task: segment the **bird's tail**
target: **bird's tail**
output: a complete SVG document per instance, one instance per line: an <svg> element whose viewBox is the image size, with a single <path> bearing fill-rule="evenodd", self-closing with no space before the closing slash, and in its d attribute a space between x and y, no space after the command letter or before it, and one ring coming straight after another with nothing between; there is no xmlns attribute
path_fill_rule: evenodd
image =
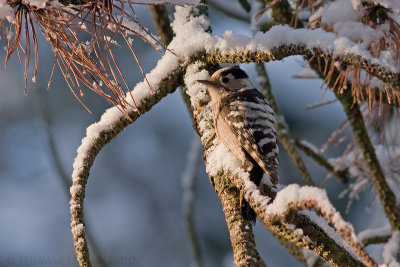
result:
<svg viewBox="0 0 400 267"><path fill-rule="evenodd" d="M255 225L257 217L257 216L254 210L251 208L249 203L243 198L242 197L241 206L241 212L242 216L245 220L249 221L254 225Z"/></svg>
<svg viewBox="0 0 400 267"><path fill-rule="evenodd" d="M255 224L257 216L254 210L251 208L249 203L242 197L241 198L241 212L244 219L249 221ZM256 186L260 188L262 179L264 172L262 168L253 160L252 159L253 166L252 170L250 172L250 180L255 183Z"/></svg>

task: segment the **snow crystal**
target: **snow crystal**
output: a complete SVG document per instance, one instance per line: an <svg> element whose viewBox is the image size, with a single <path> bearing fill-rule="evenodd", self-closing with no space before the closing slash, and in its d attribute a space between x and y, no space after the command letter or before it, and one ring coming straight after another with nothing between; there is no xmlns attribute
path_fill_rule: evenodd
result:
<svg viewBox="0 0 400 267"><path fill-rule="evenodd" d="M313 266L320 257L314 252L310 250L304 249L302 249L303 258L306 260L306 266Z"/></svg>
<svg viewBox="0 0 400 267"><path fill-rule="evenodd" d="M336 212L335 208L333 207L328 198L325 190L318 188L309 186L305 186L301 187L296 184L291 184L286 187L277 193L276 197L273 203L267 207L266 211L268 215L269 214L283 215L286 211L287 207L290 203L295 202L311 200L315 200L321 208L326 214L332 214Z"/></svg>
<svg viewBox="0 0 400 267"><path fill-rule="evenodd" d="M318 79L320 78L316 72L312 69L308 67L304 68L297 74L293 76L295 77L293 78L310 79Z"/></svg>
<svg viewBox="0 0 400 267"><path fill-rule="evenodd" d="M205 80L209 79L209 73L205 69L201 71L197 71L199 67L203 66L203 63L199 62L193 64L188 67L185 76L185 84L187 85L188 89L186 90L186 94L190 96L191 103L196 105L201 102L205 101L209 101L209 95L208 97L206 86L197 82L197 80Z"/></svg>
<svg viewBox="0 0 400 267"><path fill-rule="evenodd" d="M230 171L234 173L243 172L245 171L241 167L240 162L236 158L226 147L223 143L219 143L208 156L207 159L208 163L206 167L208 175L214 176L218 174L218 172L222 171L226 172Z"/></svg>
<svg viewBox="0 0 400 267"><path fill-rule="evenodd" d="M354 8L352 2L348 0L336 0L338 1L331 2L329 6L325 9L321 18L322 25L323 24L333 25L335 22L342 21L356 21L360 19L362 15L362 12Z"/></svg>
<svg viewBox="0 0 400 267"><path fill-rule="evenodd" d="M253 14L251 18L251 27L253 31L258 31L260 28L260 26L269 24L273 22L272 14L272 10L273 9L269 8L266 10L264 10L264 7L262 3L257 1L254 1L251 8ZM262 14L258 13L262 11L263 12Z"/></svg>
<svg viewBox="0 0 400 267"><path fill-rule="evenodd" d="M42 8L46 7L46 5L48 2L48 0L22 0L22 3L29 6L39 8L39 9Z"/></svg>
<svg viewBox="0 0 400 267"><path fill-rule="evenodd" d="M386 28L388 24L380 25L377 30L361 22L349 21L339 21L334 23L332 27L335 32L340 36L345 37L355 42L359 42L363 43L368 44L379 39L384 37L384 29L378 29L381 28Z"/></svg>
<svg viewBox="0 0 400 267"><path fill-rule="evenodd" d="M313 13L309 18L309 23L312 24L316 21L320 20L319 19L322 15L326 9L328 7L324 6L321 6L318 10Z"/></svg>
<svg viewBox="0 0 400 267"><path fill-rule="evenodd" d="M76 185L72 185L70 189L70 193L71 195L75 195L82 192L83 190L83 189L82 185L78 185L80 184Z"/></svg>
<svg viewBox="0 0 400 267"><path fill-rule="evenodd" d="M13 8L8 4L6 0L0 0L0 21L6 19L10 22L14 21L15 17L14 16Z"/></svg>
<svg viewBox="0 0 400 267"><path fill-rule="evenodd" d="M84 231L84 225L82 224L78 224L75 226L73 226L71 230L74 235L81 235Z"/></svg>

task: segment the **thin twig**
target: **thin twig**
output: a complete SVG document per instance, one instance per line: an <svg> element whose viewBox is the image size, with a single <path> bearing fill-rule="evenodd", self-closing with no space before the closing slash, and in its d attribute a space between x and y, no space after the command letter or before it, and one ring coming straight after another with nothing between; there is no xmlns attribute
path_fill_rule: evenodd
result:
<svg viewBox="0 0 400 267"><path fill-rule="evenodd" d="M170 22L166 8L164 5L150 5L149 7L153 18L156 29L161 38L161 40L164 45L168 45L171 42L174 35L173 31L170 25Z"/></svg>
<svg viewBox="0 0 400 267"><path fill-rule="evenodd" d="M51 158L60 179L62 183L65 194L67 199L71 196L69 191L71 184L71 180L66 171L62 163L60 155L57 150L55 138L52 129L52 123L50 114L48 110L48 107L43 99L42 91L38 90L36 96L36 105L43 123L44 129L47 136L47 139L50 150ZM87 238L91 248L95 257L100 257L101 255L99 247L91 231L87 229ZM98 261L99 267L106 267L107 265L105 261Z"/></svg>
<svg viewBox="0 0 400 267"><path fill-rule="evenodd" d="M183 209L183 213L186 226L190 239L195 261L197 267L203 266L202 254L199 239L197 235L195 226L194 221L194 215L195 207L194 203L196 188L196 180L197 172L201 157L202 152L201 148L201 144L197 137L192 139L187 158L186 168L183 173L182 178L183 199L182 201Z"/></svg>
<svg viewBox="0 0 400 267"><path fill-rule="evenodd" d="M296 138L294 140L296 146L304 152L310 157L314 159L317 163L324 167L328 172L332 174L336 177L343 183L347 183L348 179L347 177L348 173L348 169L337 171L321 154L317 153L311 148L300 141Z"/></svg>

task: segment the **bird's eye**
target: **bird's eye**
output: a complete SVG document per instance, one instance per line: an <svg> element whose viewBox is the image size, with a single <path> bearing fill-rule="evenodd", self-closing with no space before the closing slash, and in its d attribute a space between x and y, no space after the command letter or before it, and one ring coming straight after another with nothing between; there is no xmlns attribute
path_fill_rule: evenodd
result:
<svg viewBox="0 0 400 267"><path fill-rule="evenodd" d="M224 77L221 79L222 83L228 83L229 82L229 78L225 77Z"/></svg>

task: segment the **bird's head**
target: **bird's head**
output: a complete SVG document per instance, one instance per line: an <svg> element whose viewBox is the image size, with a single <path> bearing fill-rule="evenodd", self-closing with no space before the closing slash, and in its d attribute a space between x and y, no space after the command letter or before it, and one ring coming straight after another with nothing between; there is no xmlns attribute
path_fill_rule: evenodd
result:
<svg viewBox="0 0 400 267"><path fill-rule="evenodd" d="M247 74L241 69L237 66L223 68L217 71L212 75L210 79L206 80L198 80L197 82L201 83L206 85L212 99L214 99L215 96L220 95L241 89L250 89L254 88L251 83Z"/></svg>

